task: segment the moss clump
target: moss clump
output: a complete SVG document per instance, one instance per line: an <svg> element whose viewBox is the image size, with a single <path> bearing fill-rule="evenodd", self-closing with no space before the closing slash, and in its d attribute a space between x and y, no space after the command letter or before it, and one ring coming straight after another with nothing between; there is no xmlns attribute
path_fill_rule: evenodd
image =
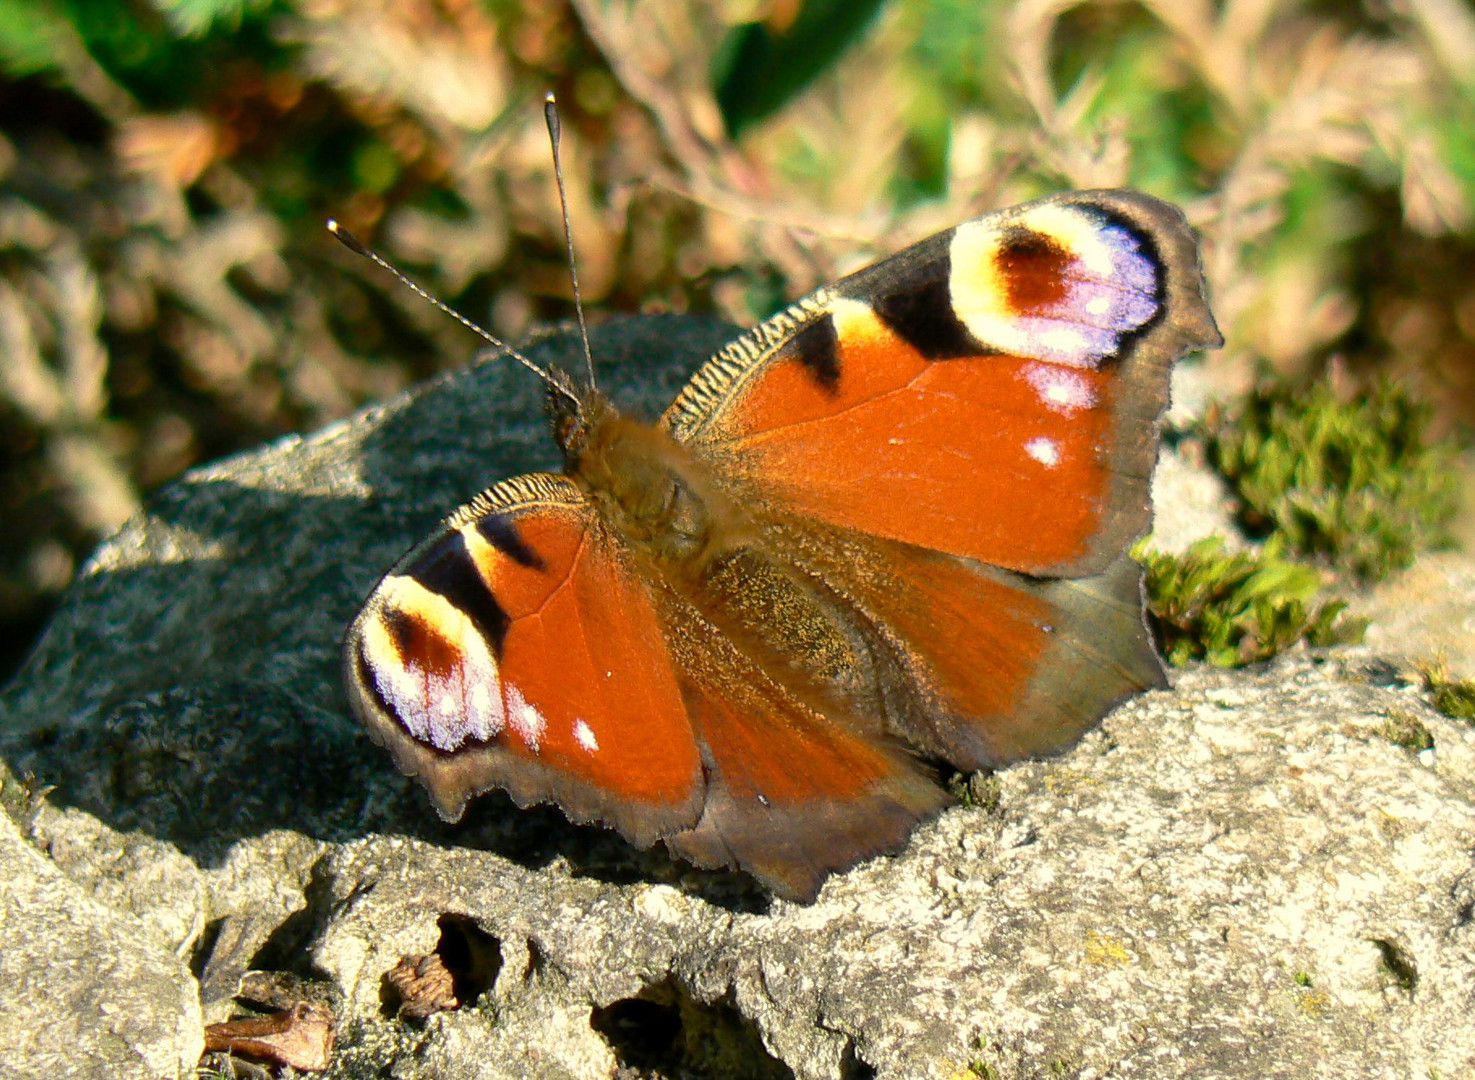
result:
<svg viewBox="0 0 1475 1080"><path fill-rule="evenodd" d="M1376 729L1376 733L1390 742L1409 750L1416 751L1431 749L1434 745L1433 734L1420 718L1411 712L1400 709L1390 709L1383 724Z"/></svg>
<svg viewBox="0 0 1475 1080"><path fill-rule="evenodd" d="M972 774L955 773L947 782L949 792L960 806L979 808L991 814L999 808L1002 792L1002 785L997 775L991 772L979 772Z"/></svg>
<svg viewBox="0 0 1475 1080"><path fill-rule="evenodd" d="M1204 423L1210 462L1231 482L1241 500L1243 525L1255 536L1282 536L1289 552L1324 559L1335 570L1366 584L1410 565L1418 549L1450 542L1446 527L1456 511L1455 447L1426 440L1431 407L1415 400L1394 383L1382 379L1354 399L1343 400L1323 381L1299 389L1280 386L1258 388L1234 408L1212 407Z"/></svg>
<svg viewBox="0 0 1475 1080"><path fill-rule="evenodd" d="M1313 599L1322 587L1322 576L1315 568L1281 557L1281 542L1275 539L1256 552L1227 553L1220 537L1209 537L1195 543L1183 555L1147 550L1140 543L1133 554L1144 566L1149 607L1164 655L1175 667L1200 659L1224 668L1269 659L1302 639L1315 646L1360 642L1367 621L1342 617L1346 602L1332 599L1313 606Z"/></svg>
<svg viewBox="0 0 1475 1080"><path fill-rule="evenodd" d="M1475 679L1454 679L1450 677L1446 660L1442 656L1432 662L1420 665L1419 670L1426 688L1431 695L1435 708L1449 717L1475 723Z"/></svg>

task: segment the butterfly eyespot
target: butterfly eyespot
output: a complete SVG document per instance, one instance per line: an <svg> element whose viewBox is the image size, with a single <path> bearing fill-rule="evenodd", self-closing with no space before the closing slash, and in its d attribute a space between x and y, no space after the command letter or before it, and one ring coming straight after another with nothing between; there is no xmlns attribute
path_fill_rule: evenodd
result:
<svg viewBox="0 0 1475 1080"><path fill-rule="evenodd" d="M1187 348L1218 345L1191 230L1175 208L1133 191L1093 191L1057 195L971 220L824 288L732 341L704 364L654 426L623 418L602 394L555 373L549 380L553 434L564 454L565 475L533 474L501 482L455 513L381 580L345 639L349 700L374 739L423 782L442 815L453 820L475 794L502 787L520 804L553 801L579 822L602 821L641 847L658 842L698 866L745 868L780 896L808 902L830 874L903 847L915 826L949 804L939 771L976 771L1068 749L1112 707L1166 680L1142 614L1142 574L1127 550L1151 525L1150 485L1172 365Z"/></svg>

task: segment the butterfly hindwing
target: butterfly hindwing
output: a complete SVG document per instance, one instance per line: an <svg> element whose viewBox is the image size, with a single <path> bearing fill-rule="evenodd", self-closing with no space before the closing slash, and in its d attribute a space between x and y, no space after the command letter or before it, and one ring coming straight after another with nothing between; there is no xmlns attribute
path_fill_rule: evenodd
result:
<svg viewBox="0 0 1475 1080"><path fill-rule="evenodd" d="M1069 747L1108 710L1141 690L1166 685L1163 670L1141 615L1141 569L1125 553L1100 574L1078 579L1041 580L930 550L853 532L797 524L781 527L806 564L849 598L854 622L872 636L872 652L881 658L874 675L883 692L878 705L890 731L928 757L941 759L964 771L1002 766L1022 758L1057 753Z"/></svg>
<svg viewBox="0 0 1475 1080"><path fill-rule="evenodd" d="M420 776L444 818L458 820L469 797L493 787L505 788L520 805L553 799L575 820L606 822L640 845L696 823L703 796L702 764L669 651L646 585L632 570L628 554L602 527L580 490L566 477L533 473L496 486L453 516L442 531L412 551L381 582L350 629L345 647L346 680L357 711L376 740L387 745L403 771Z"/></svg>
<svg viewBox="0 0 1475 1080"><path fill-rule="evenodd" d="M742 867L788 898L810 901L827 875L902 844L918 820L932 815L949 801L930 772L896 743L854 721L843 705L832 702L823 711L746 654L695 611L678 602L664 613L683 671L685 695L707 768L708 784L702 817L695 827L666 839L667 847L698 865Z"/></svg>

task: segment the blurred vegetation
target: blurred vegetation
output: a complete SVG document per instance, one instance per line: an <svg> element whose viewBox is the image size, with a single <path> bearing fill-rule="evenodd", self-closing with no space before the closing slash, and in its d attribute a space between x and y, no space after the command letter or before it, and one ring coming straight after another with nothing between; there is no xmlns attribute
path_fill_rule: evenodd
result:
<svg viewBox="0 0 1475 1080"><path fill-rule="evenodd" d="M0 0L0 675L13 664L93 543L136 508L143 493L198 461L343 416L475 351L462 331L328 238L320 225L331 213L471 316L509 338L569 312L559 219L538 103L550 87L563 101L565 158L582 281L594 311L705 310L747 323L842 271L979 212L1053 189L1132 184L1180 202L1202 234L1214 306L1230 344L1206 360L1216 388L1241 393L1266 371L1308 381L1335 355L1355 381L1381 371L1436 402L1444 430L1475 414L1475 11L1463 0L1226 0L1222 3L920 0L840 4L832 0L659 0L522 4L498 0Z"/></svg>

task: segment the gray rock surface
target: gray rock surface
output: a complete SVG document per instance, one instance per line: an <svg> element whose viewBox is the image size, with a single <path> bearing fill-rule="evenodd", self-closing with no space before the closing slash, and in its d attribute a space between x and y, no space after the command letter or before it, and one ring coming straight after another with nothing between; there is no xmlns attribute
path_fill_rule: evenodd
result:
<svg viewBox="0 0 1475 1080"><path fill-rule="evenodd" d="M0 1074L19 1077L189 1076L203 1020L225 1019L238 974L255 967L330 979L343 1016L331 1077L461 1078L758 1077L1409 1077L1475 1076L1475 729L1440 716L1370 650L1290 657L1248 673L1193 670L1117 712L1070 754L972 782L973 799L919 830L906 850L833 879L809 908L770 901L743 876L699 872L541 808L518 812L501 796L484 797L457 827L440 824L423 796L349 722L337 680L337 638L377 575L454 504L509 473L554 464L535 383L509 364L487 364L347 423L191 473L101 548L21 676L0 697L5 762L55 789L38 809L6 796L0 839ZM602 378L627 403L652 414L729 331L714 323L673 319L610 325L596 335ZM397 1019L383 977L402 957L435 951L458 968L465 1007L420 1022ZM1382 734L1389 721L1413 717L1433 732L1433 751L1405 751Z"/></svg>
<svg viewBox="0 0 1475 1080"><path fill-rule="evenodd" d="M13 1080L105 1076L123 1080L138 1080L189 1075L203 1048L201 1011L195 981L186 965L170 950L160 947L158 927L97 897L71 878L29 840L9 815L0 813L0 1074ZM155 877L155 869L142 860L131 867L146 881Z"/></svg>

